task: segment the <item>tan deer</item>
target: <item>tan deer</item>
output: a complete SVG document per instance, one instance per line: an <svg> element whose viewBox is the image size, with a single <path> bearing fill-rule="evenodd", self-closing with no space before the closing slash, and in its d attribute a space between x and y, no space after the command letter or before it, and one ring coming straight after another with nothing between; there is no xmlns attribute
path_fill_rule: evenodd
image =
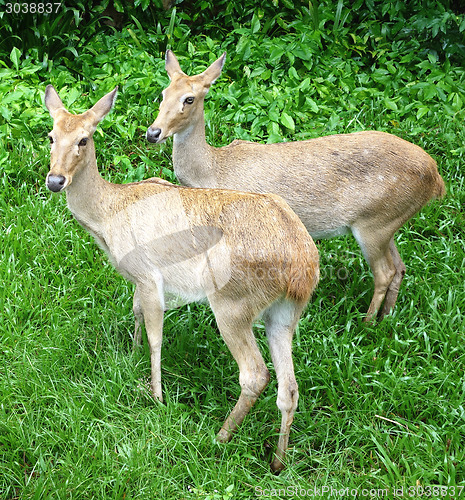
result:
<svg viewBox="0 0 465 500"><path fill-rule="evenodd" d="M157 118L147 131L148 142L160 143L173 135L173 155L174 171L181 184L193 187L223 188L264 193L276 193L283 197L299 217L314 238L328 238L352 232L358 243L374 275L374 292L365 320L370 322L379 310L381 318L394 308L405 268L393 239L394 233L410 218L432 199L445 195L445 187L434 160L421 148L393 135L372 131L328 136L302 141L271 144L263 144L236 140L227 146L215 148L207 144L205 137L204 98L213 82L220 76L225 59L225 53L199 75L188 76L183 72L174 54L167 50L165 67L171 81L169 86L165 89Z"/></svg>
<svg viewBox="0 0 465 500"><path fill-rule="evenodd" d="M51 166L45 183L52 192L66 192L68 207L78 222L91 233L119 272L136 285L133 308L136 319L136 337L140 335L140 326L144 321L151 355L151 386L154 398L162 400L161 377L161 355L163 312L173 299L176 304L207 299L215 315L219 331L239 366L241 393L237 403L217 435L218 441L227 442L267 384L270 376L256 343L252 328L253 322L259 315L263 315L272 358L278 381L277 405L282 414L281 428L273 470L278 471L283 468L290 429L298 398L298 388L294 373L291 350L293 333L302 311L317 284L319 274L318 253L312 239L299 219L280 197L215 189L196 189L178 186L157 178L121 185L108 182L101 177L97 168L93 135L98 124L110 110L116 97L116 89L103 97L90 109L76 116L67 111L54 88L50 84L45 91L45 103L54 121L53 129L49 134L51 145Z"/></svg>

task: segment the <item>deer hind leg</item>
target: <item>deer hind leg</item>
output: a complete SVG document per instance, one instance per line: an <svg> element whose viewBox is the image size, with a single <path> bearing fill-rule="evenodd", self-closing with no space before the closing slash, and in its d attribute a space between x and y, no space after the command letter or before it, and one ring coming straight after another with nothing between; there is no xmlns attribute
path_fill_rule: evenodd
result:
<svg viewBox="0 0 465 500"><path fill-rule="evenodd" d="M393 310L396 302L400 287L402 281L405 275L406 269L405 265L402 260L393 239L391 239L389 243L389 247L391 255L396 271L394 277L391 282L388 288L381 313L380 314L380 318L382 318Z"/></svg>
<svg viewBox="0 0 465 500"><path fill-rule="evenodd" d="M265 325L270 351L278 382L278 389L277 404L282 416L280 433L275 457L271 465L273 472L278 473L284 468L286 452L288 445L290 431L299 398L298 387L294 372L292 356L292 340L297 323L303 308L292 302L283 300L273 304L265 313Z"/></svg>
<svg viewBox="0 0 465 500"><path fill-rule="evenodd" d="M241 423L268 383L270 376L257 345L252 329L253 318L248 317L249 315L242 312L240 307L232 301L223 302L217 298L209 298L221 335L238 365L240 374L239 379L241 390L239 399L217 435L217 441L226 442L231 439L233 433Z"/></svg>
<svg viewBox="0 0 465 500"><path fill-rule="evenodd" d="M133 312L135 319L135 327L133 339L133 349L142 344L142 326L144 323L144 318L140 300L139 289L136 285L136 287L133 298Z"/></svg>
<svg viewBox="0 0 465 500"><path fill-rule="evenodd" d="M351 229L362 250L371 268L374 278L374 293L364 321L369 322L373 321L382 304L388 290L396 274L396 267L394 263L389 244L391 237L387 240L383 241L382 235L377 234L366 229L356 228Z"/></svg>

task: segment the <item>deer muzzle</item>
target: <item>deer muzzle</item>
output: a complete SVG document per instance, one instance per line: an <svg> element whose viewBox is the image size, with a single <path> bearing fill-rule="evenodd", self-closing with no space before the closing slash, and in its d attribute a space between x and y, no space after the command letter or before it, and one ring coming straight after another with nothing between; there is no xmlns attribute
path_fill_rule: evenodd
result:
<svg viewBox="0 0 465 500"><path fill-rule="evenodd" d="M65 177L61 175L57 175L49 174L47 177L46 181L46 185L49 190L53 192L58 192L62 191L65 187L66 183L66 177Z"/></svg>
<svg viewBox="0 0 465 500"><path fill-rule="evenodd" d="M160 137L161 133L161 129L159 128L152 128L152 126L150 126L147 131L146 136L147 140L151 143L155 143L159 142Z"/></svg>

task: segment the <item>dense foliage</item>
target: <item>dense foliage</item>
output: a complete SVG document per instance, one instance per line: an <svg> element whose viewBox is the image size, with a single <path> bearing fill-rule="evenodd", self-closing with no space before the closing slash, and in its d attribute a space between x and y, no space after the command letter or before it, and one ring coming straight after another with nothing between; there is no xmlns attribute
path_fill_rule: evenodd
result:
<svg viewBox="0 0 465 500"><path fill-rule="evenodd" d="M465 16L458 1L409 0L295 1L175 0L166 10L161 0L67 1L53 15L7 14L7 1L0 0L0 226L2 234L0 314L0 498L252 498L260 488L310 487L399 488L465 485L464 339L465 193ZM302 397L291 437L290 467L277 479L268 472L270 443L274 443L280 415L275 408L276 387L272 384L231 444L218 447L213 437L238 392L237 369L217 333L212 315L205 306L191 306L167 313L163 357L163 380L167 406L153 404L145 387L150 368L147 348L132 353L128 332L132 331L131 286L115 273L89 236L71 218L63 197L52 196L43 186L48 167L48 133L52 122L42 102L46 84L53 83L70 111L81 112L118 84L117 104L95 133L100 170L107 179L123 182L159 175L175 182L171 166L171 142L158 146L148 145L143 135L157 113L160 91L169 83L164 68L164 52L172 47L186 73L197 73L227 50L226 67L206 98L207 141L218 146L237 138L271 142L368 129L385 130L418 144L435 158L449 190L446 199L428 206L398 233L398 248L408 268L395 313L378 325L364 326L360 321L372 294L372 278L353 238L319 242L323 280L297 331L295 346L296 371ZM267 350L258 325L259 343Z"/></svg>

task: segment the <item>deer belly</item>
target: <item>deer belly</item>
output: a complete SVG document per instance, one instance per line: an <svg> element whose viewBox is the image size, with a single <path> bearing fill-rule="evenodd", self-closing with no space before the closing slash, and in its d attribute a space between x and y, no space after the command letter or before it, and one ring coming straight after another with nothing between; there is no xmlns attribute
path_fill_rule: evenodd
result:
<svg viewBox="0 0 465 500"><path fill-rule="evenodd" d="M151 281L156 282L158 287L161 281L165 298L165 309L176 307L188 303L203 300L210 294L224 287L231 280L231 266L230 249L221 233L202 242L199 238L193 242L184 238L183 232L178 232L175 236L171 235L162 236L150 242L139 242L126 238L122 241L118 242L113 238L109 254L114 265L122 275L134 283Z"/></svg>
<svg viewBox="0 0 465 500"><path fill-rule="evenodd" d="M231 280L231 272L230 251L223 241L217 244L208 250L198 255L177 263L163 266L160 270L163 276L165 299L165 309L179 306L183 304L204 300L207 296L223 288Z"/></svg>

